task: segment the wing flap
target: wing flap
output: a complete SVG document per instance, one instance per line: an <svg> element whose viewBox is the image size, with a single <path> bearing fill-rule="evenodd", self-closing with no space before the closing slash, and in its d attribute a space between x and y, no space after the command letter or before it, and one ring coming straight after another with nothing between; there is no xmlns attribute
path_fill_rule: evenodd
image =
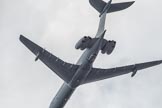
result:
<svg viewBox="0 0 162 108"><path fill-rule="evenodd" d="M107 69L92 68L91 72L90 73L87 77L83 83L88 83L101 80L114 77L130 73L131 72L137 72L139 70L145 69L150 67L158 65L162 63L162 60L158 60L160 61L155 61L143 63L135 64L136 65L131 65L120 67L113 68Z"/></svg>
<svg viewBox="0 0 162 108"><path fill-rule="evenodd" d="M39 59L53 71L61 78L66 82L68 83L72 78L76 71L78 67L77 65L72 65L74 64L67 63L63 61L49 52L39 46L28 39L21 35L20 37L20 41L32 52L36 55L36 60Z"/></svg>

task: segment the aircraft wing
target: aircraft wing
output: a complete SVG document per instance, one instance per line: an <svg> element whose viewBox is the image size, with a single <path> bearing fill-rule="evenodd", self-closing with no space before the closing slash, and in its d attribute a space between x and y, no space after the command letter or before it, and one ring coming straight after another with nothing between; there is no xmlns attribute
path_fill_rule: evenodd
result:
<svg viewBox="0 0 162 108"><path fill-rule="evenodd" d="M92 68L91 72L89 74L83 83L83 84L92 82L101 80L113 77L119 76L125 74L129 74L127 73L133 72L131 76L133 77L136 73L138 70L146 69L147 68L158 65L162 63L162 60L158 60L160 61L155 61L143 63L135 64L136 65L131 65L120 67L113 68L107 69Z"/></svg>
<svg viewBox="0 0 162 108"><path fill-rule="evenodd" d="M68 83L72 78L76 71L78 67L77 65L72 65L74 64L67 63L58 58L47 51L34 43L28 39L21 35L20 36L20 41L32 52L36 55L36 57L35 61L39 59L53 71L61 78L66 82Z"/></svg>

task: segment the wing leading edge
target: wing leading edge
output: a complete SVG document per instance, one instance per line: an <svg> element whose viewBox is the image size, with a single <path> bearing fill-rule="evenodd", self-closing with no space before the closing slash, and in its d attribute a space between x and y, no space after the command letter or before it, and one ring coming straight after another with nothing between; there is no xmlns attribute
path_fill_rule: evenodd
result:
<svg viewBox="0 0 162 108"><path fill-rule="evenodd" d="M72 78L76 71L78 67L77 65L72 65L74 64L67 63L63 61L57 57L53 55L44 49L39 46L28 39L21 35L20 36L20 41L32 52L36 55L36 59L34 60L38 60L39 59L53 71L61 78L66 82L68 83Z"/></svg>
<svg viewBox="0 0 162 108"><path fill-rule="evenodd" d="M136 65L131 65L120 67L113 68L107 69L92 68L91 72L90 73L87 77L83 83L83 84L97 81L109 78L118 76L130 73L131 72L132 72L132 76L131 74L132 78L136 73L139 70L145 69L150 67L158 65L162 63L162 60L158 60L160 61L155 61L143 63L135 64Z"/></svg>

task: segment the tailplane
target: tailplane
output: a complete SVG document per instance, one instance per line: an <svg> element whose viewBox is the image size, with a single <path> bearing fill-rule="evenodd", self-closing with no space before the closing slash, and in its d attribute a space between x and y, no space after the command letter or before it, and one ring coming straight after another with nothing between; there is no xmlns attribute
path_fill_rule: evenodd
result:
<svg viewBox="0 0 162 108"><path fill-rule="evenodd" d="M101 0L89 0L90 4L100 13L102 12L107 3Z"/></svg>
<svg viewBox="0 0 162 108"><path fill-rule="evenodd" d="M129 2L117 3L111 4L111 6L109 10L108 9L108 13L114 12L118 11L123 10L131 6L135 1L133 1Z"/></svg>
<svg viewBox="0 0 162 108"><path fill-rule="evenodd" d="M111 0L107 3L101 0L89 0L90 4L101 14L105 12L102 11L107 11L107 13L115 12L118 11L123 10L131 6L134 2L134 1L119 3L115 3L111 4L111 1L113 0Z"/></svg>

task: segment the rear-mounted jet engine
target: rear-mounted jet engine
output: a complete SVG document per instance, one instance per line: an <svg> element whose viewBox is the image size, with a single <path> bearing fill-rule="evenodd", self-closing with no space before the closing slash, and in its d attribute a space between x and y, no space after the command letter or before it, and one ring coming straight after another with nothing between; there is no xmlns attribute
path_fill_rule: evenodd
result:
<svg viewBox="0 0 162 108"><path fill-rule="evenodd" d="M76 50L77 49L83 50L87 48L91 48L97 40L99 38L92 38L88 36L85 36L79 40L75 46ZM105 39L104 38L102 44L101 48L101 52L102 54L106 54L110 55L114 49L116 44L116 42L112 40L108 40L108 41Z"/></svg>

